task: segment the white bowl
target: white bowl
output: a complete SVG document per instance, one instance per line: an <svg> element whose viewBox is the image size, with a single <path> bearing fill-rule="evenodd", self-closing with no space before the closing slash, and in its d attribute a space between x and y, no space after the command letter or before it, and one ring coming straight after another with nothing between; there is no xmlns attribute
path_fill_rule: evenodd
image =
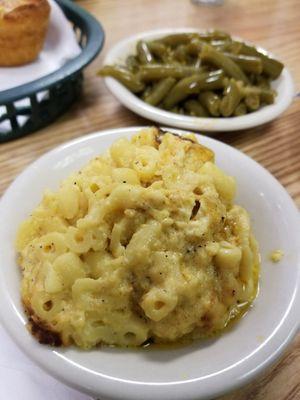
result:
<svg viewBox="0 0 300 400"><path fill-rule="evenodd" d="M293 82L290 72L285 68L277 80L272 82L272 86L278 93L274 104L262 107L261 109L243 116L224 118L204 118L184 116L169 112L149 105L132 93L124 86L116 80L110 77L104 78L106 86L119 101L126 107L132 111L144 117L159 123L180 128L190 129L196 131L207 131L211 132L218 131L231 131L244 129L254 127L268 122L278 117L290 104L295 94ZM188 28L168 29L155 30L141 33L137 35L131 36L119 42L108 52L104 61L104 65L111 64L124 64L128 55L135 53L136 44L138 40L150 40L165 36L165 35L183 32L203 32L203 30L199 30ZM266 50L259 48L259 49L267 54Z"/></svg>
<svg viewBox="0 0 300 400"><path fill-rule="evenodd" d="M45 188L57 189L60 180L81 167L91 158L107 149L115 139L124 136L129 137L140 129L136 127L105 131L74 140L49 152L28 167L13 183L2 198L0 205L0 241L1 245L0 260L0 316L9 334L27 355L52 375L67 384L102 399L125 400L198 400L214 397L246 383L268 366L279 356L296 333L299 322L300 294L300 228L298 210L282 186L263 168L244 154L222 143L207 137L199 136L200 141L215 151L217 164L228 173L236 177L238 184L237 202L243 205L251 213L254 232L260 244L262 263L260 292L253 307L244 318L237 323L232 330L213 340L202 342L197 341L190 346L165 350L149 349L136 349L100 348L89 351L82 351L75 348L51 348L36 342L25 328L26 320L20 301L19 287L21 275L17 265L14 244L17 229L20 223L39 202ZM268 259L269 252L281 248L285 254L281 262L273 265Z"/></svg>

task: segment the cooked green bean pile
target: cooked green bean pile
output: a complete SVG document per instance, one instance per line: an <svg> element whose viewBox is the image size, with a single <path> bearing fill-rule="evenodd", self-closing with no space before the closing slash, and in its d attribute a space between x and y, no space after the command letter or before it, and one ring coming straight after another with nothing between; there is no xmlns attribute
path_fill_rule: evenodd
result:
<svg viewBox="0 0 300 400"><path fill-rule="evenodd" d="M274 103L276 92L271 89L271 81L279 77L284 67L282 63L264 54L254 47L242 42L232 39L230 35L224 32L214 31L210 31L203 33L183 33L175 34L151 41L139 41L136 46L136 54L127 56L126 65L106 65L98 72L102 76L109 76L115 78L144 101L149 104L171 112L190 116L205 117L223 117L240 116L256 110L262 106Z"/></svg>

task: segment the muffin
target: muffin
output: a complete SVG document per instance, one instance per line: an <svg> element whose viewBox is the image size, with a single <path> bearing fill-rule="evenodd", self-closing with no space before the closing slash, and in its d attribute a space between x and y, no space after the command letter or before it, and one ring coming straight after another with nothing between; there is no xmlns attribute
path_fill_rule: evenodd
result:
<svg viewBox="0 0 300 400"><path fill-rule="evenodd" d="M29 63L36 59L43 46L48 27L50 11L50 7L47 0L0 0L0 66L4 67L21 65Z"/></svg>

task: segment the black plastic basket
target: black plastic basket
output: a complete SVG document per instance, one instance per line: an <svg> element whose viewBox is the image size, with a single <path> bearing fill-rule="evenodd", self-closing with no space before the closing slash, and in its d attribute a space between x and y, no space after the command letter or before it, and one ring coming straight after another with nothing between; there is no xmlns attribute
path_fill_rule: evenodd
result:
<svg viewBox="0 0 300 400"><path fill-rule="evenodd" d="M82 49L81 53L76 57L68 62L58 70L33 82L0 92L0 107L5 112L1 112L0 123L6 121L8 128L5 132L0 132L0 143L17 138L37 130L48 125L67 110L67 109L78 97L82 88L83 74L83 68L87 66L99 53L103 47L104 39L104 32L98 21L90 14L69 0L56 0L73 26L79 44ZM26 99L28 106L19 106L18 101Z"/></svg>

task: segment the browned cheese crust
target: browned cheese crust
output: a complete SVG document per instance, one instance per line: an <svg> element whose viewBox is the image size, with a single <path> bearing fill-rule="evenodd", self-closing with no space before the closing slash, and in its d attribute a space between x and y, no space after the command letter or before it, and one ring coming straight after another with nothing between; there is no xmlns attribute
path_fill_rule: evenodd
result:
<svg viewBox="0 0 300 400"><path fill-rule="evenodd" d="M40 318L36 316L30 306L27 306L23 301L24 308L26 313L28 317L28 324L27 326L32 335L37 339L39 343L48 345L56 347L62 346L62 340L60 334L51 329L45 322L40 320Z"/></svg>

